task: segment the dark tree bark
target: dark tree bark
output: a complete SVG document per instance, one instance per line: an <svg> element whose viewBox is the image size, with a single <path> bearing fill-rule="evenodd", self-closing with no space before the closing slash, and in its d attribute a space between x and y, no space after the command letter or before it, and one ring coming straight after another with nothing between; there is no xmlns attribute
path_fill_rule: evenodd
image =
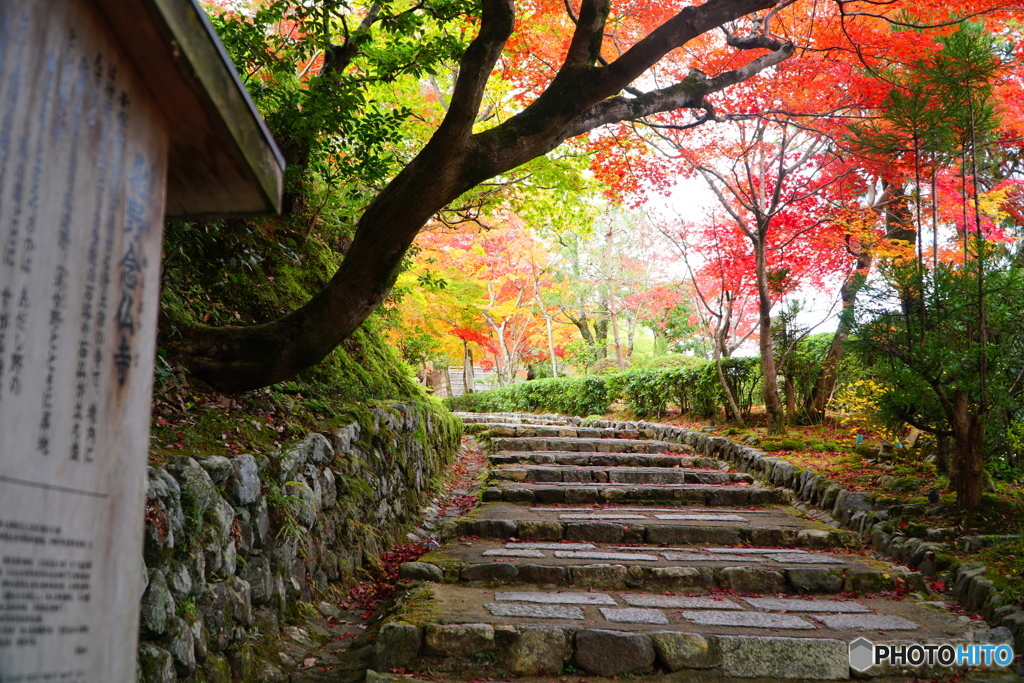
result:
<svg viewBox="0 0 1024 683"><path fill-rule="evenodd" d="M607 344L608 320L604 318L594 320L592 324L590 319L585 310L581 310L577 317L563 308L564 312L571 322L580 332L582 338L585 342L594 352L594 361L599 360L607 357Z"/></svg>
<svg viewBox="0 0 1024 683"><path fill-rule="evenodd" d="M761 355L762 379L762 396L765 407L767 420L767 433L773 435L785 433L785 418L778 388L778 376L770 330L771 324L770 315L772 304L767 282L765 245L764 241L767 230L758 226L758 239L754 243L756 261L757 285L759 304L759 350Z"/></svg>
<svg viewBox="0 0 1024 683"><path fill-rule="evenodd" d="M483 0L479 34L463 54L448 113L429 142L365 209L345 259L327 286L301 308L273 322L249 327L212 328L175 322L181 336L161 342L169 352L180 357L197 376L223 391L248 390L279 382L320 361L363 323L391 291L404 254L423 225L436 213L464 192L482 182L552 150L564 140L603 125L683 108L702 107L705 96L747 79L791 56L794 45L762 35L732 37L729 41L735 48L769 50L743 66L711 77L696 71L679 83L631 97L619 94L664 56L693 39L748 14L775 6L781 0L710 0L702 5L683 9L611 63L600 66L600 50L610 3L603 0L583 0L566 59L546 91L516 116L491 129L476 134L472 132L487 81L513 29L515 15L512 0Z"/></svg>
<svg viewBox="0 0 1024 683"><path fill-rule="evenodd" d="M966 391L958 391L953 394L951 424L953 435L953 456L950 461L951 469L951 479L955 486L957 507L966 510L976 509L980 504L984 480L983 473L985 460L984 447L984 417L977 409L973 410Z"/></svg>
<svg viewBox="0 0 1024 683"><path fill-rule="evenodd" d="M855 268L842 284L840 294L842 308L837 327L812 390L804 404L804 412L809 423L816 424L824 421L826 408L835 388L838 378L840 366L844 357L845 345L851 331L854 320L854 313L857 294L863 285L873 262L873 257L869 249L863 247L857 255Z"/></svg>

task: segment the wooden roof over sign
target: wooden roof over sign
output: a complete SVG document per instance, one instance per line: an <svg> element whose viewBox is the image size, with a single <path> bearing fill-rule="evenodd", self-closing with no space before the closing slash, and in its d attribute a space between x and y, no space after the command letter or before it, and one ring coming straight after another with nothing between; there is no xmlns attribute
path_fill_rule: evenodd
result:
<svg viewBox="0 0 1024 683"><path fill-rule="evenodd" d="M270 213L280 211L284 161L205 13L194 0L92 0L105 17L112 32L138 69L139 75L167 120L170 146L166 211L167 219Z"/></svg>

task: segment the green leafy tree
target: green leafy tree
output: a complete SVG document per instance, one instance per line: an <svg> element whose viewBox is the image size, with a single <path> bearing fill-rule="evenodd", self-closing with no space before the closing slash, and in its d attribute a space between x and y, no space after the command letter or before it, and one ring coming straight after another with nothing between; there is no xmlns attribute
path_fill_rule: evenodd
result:
<svg viewBox="0 0 1024 683"><path fill-rule="evenodd" d="M857 330L855 346L886 386L880 402L882 416L895 427L906 423L951 442L950 474L960 508L975 508L980 501L983 468L988 454L1000 451L1006 443L1006 429L1024 408L1024 327L1020 322L1020 305L1024 298L1024 270L992 255L987 260L984 282L984 312L978 309L977 292L980 270L976 260L965 265L942 264L932 272L926 299L926 314L936 305L943 311L942 324L927 327L923 335L915 317L904 314L892 287L917 280L916 264L884 264L881 269L886 282L867 286L871 295ZM986 320L985 339L979 338L981 317ZM979 369L987 365L987 381L983 383ZM1002 419L989 420L993 413Z"/></svg>
<svg viewBox="0 0 1024 683"><path fill-rule="evenodd" d="M914 258L893 258L881 265L886 284L900 301L899 311L887 309L877 289L869 314L859 327L860 344L871 353L887 353L885 378L888 388L882 402L884 414L953 441L949 470L960 508L973 508L979 505L993 409L1006 411L1019 392L1020 376L1014 376L1013 360L1005 357L1005 351L1018 349L1021 330L1018 311L1007 317L1020 302L1020 272L1008 255L987 239L980 202L994 157L994 133L998 125L993 96L993 81L1001 67L996 42L978 26L967 22L945 40L942 50L930 60L918 63L905 79L905 95L889 97L889 131L876 130L864 138L891 152L898 148L886 138L912 141L904 153L913 163L911 206L916 218L916 253ZM954 166L960 180L959 196L942 198L946 204L959 207L959 221L955 223L962 244L961 263L940 261L940 233L949 223L940 222L937 182L931 182L932 258L930 271L921 247L926 203L920 160L927 159L933 179L946 166Z"/></svg>

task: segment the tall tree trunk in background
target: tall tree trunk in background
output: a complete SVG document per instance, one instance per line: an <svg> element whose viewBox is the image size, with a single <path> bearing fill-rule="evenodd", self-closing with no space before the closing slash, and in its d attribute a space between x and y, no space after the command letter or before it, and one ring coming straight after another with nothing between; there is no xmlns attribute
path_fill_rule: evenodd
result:
<svg viewBox="0 0 1024 683"><path fill-rule="evenodd" d="M557 378L558 376L556 352L553 335L552 320L550 315L545 312L545 317L547 337L551 368L553 378Z"/></svg>
<svg viewBox="0 0 1024 683"><path fill-rule="evenodd" d="M475 389L475 383L473 361L472 353L467 342L464 341L463 378L463 386L465 394L473 393Z"/></svg>
<svg viewBox="0 0 1024 683"><path fill-rule="evenodd" d="M613 311L609 311L609 313L613 334L613 341L617 366L620 370L624 370L625 366L617 318L617 314Z"/></svg>
<svg viewBox="0 0 1024 683"><path fill-rule="evenodd" d="M837 327L812 390L804 404L804 412L809 423L816 424L824 420L828 403L835 389L841 364L844 356L845 344L853 325L857 294L863 285L873 262L873 257L868 248L862 248L858 255L855 268L842 284L840 291L840 298L842 307Z"/></svg>
<svg viewBox="0 0 1024 683"><path fill-rule="evenodd" d="M715 357L714 359L718 378L726 399L726 403L727 413L731 413L731 418L740 428L745 428L745 423L731 387L730 386L725 375L721 356L716 349Z"/></svg>
<svg viewBox="0 0 1024 683"><path fill-rule="evenodd" d="M607 319L600 319L593 321L593 326L585 310L581 310L578 317L563 309L569 319L580 332L582 338L593 352L595 361L607 357L607 333L608 323Z"/></svg>
<svg viewBox="0 0 1024 683"><path fill-rule="evenodd" d="M603 359L608 357L608 342L609 320L605 317L594 321L593 327L594 331L593 337L594 341L595 358L598 360Z"/></svg>
<svg viewBox="0 0 1024 683"><path fill-rule="evenodd" d="M726 291L724 296L726 304L724 314L715 331L713 346L713 357L719 382L726 400L727 418L731 413L731 419L741 428L745 428L745 424L735 396L725 374L722 361L722 357L729 357L731 351L728 346L727 341L731 327L732 309L732 299L734 295Z"/></svg>

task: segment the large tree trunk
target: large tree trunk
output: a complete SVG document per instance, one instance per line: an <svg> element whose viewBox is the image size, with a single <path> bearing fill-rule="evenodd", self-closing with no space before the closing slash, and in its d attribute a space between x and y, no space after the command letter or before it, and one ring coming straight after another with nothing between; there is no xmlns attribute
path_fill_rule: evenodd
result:
<svg viewBox="0 0 1024 683"><path fill-rule="evenodd" d="M610 4L599 0L583 0L577 17L575 32L563 64L546 90L524 110L494 128L474 134L473 130L487 81L514 27L515 15L512 0L482 0L479 33L463 55L448 111L435 134L420 152L372 201L358 222L353 241L331 282L304 306L274 322L248 327L213 328L164 319L162 345L201 378L223 391L248 390L279 382L320 361L363 323L391 291L404 255L420 229L432 216L464 192L478 184L552 150L564 140L603 125L683 108L703 107L705 95L743 81L791 56L795 46L760 34L730 38L730 44L739 49L758 49L762 54L741 67L709 77L695 71L682 82L628 98L618 94L671 51L742 16L775 6L779 0L711 0L697 7L686 7L605 67L598 64Z"/></svg>
<svg viewBox="0 0 1024 683"><path fill-rule="evenodd" d="M762 370L762 392L767 418L767 434L783 434L785 430L784 415L778 389L777 372L771 335L771 324L770 315L772 304L767 282L767 269L764 238L762 237L754 242L756 261L756 274L759 303L759 346Z"/></svg>
<svg viewBox="0 0 1024 683"><path fill-rule="evenodd" d="M858 255L856 265L852 273L846 278L841 287L840 294L842 308L836 330L817 377L813 388L804 405L804 412L809 423L816 424L824 420L827 405L834 391L838 378L839 370L844 354L844 347L853 325L857 294L863 285L873 262L873 257L867 248L862 248Z"/></svg>
<svg viewBox="0 0 1024 683"><path fill-rule="evenodd" d="M952 429L953 433L953 451L951 459L951 470L956 473L952 478L955 482L957 508L965 510L975 509L980 505L983 486L984 456L984 416L976 412L972 412L967 392L958 390L953 397Z"/></svg>

